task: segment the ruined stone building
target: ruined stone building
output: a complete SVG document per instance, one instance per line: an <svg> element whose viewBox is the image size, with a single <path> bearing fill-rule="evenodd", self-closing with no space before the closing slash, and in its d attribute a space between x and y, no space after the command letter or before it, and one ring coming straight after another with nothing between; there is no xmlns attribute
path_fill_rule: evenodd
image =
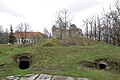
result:
<svg viewBox="0 0 120 80"><path fill-rule="evenodd" d="M74 37L78 37L83 36L82 31L81 29L77 28L75 24L73 24L69 26L69 29L62 29L62 32L60 28L61 27L58 27L54 25L52 28L52 34L54 38L60 38L60 37L62 33L62 38Z"/></svg>

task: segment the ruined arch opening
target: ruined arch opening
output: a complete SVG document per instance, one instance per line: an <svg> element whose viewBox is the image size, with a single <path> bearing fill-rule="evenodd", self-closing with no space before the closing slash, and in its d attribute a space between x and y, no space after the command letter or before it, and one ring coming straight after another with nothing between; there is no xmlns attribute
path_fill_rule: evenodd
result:
<svg viewBox="0 0 120 80"><path fill-rule="evenodd" d="M104 63L99 63L99 68L102 69L106 69L107 65Z"/></svg>
<svg viewBox="0 0 120 80"><path fill-rule="evenodd" d="M19 58L19 69L28 69L30 65L30 60L28 56L22 56L20 57Z"/></svg>

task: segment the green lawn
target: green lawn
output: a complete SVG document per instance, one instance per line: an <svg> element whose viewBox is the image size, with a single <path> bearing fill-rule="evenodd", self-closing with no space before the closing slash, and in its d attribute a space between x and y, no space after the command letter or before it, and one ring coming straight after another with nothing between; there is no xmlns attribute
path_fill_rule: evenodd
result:
<svg viewBox="0 0 120 80"><path fill-rule="evenodd" d="M91 40L83 39L82 38L80 39L76 39L76 41L82 40L81 45L82 43L82 46L78 45L60 45L58 40L56 39L52 39L45 42L46 41L40 41L34 44L17 46L18 45L9 46L11 45L0 45L0 78L3 77L11 75L17 75L21 74L22 75L30 73L45 73L55 75L71 76L75 78L80 77L84 77L89 78L93 80L120 80L120 71L108 70L92 69L79 66L81 65L80 62L85 61L93 61L97 59L106 58L108 58L117 62L120 62L120 47L111 46L103 43L95 42ZM18 65L14 60L15 55L19 54L23 54L21 53L29 53L29 55L33 57L31 58L32 62L29 69L23 70L19 69ZM47 43L53 44L52 45L51 47L43 46ZM68 39L63 39L66 40Z"/></svg>

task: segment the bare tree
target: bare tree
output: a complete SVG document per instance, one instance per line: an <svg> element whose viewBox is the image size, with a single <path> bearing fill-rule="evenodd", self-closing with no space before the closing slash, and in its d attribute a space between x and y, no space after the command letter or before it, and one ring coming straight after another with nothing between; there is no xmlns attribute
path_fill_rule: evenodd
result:
<svg viewBox="0 0 120 80"><path fill-rule="evenodd" d="M87 33L89 32L88 28L89 30L88 25L89 27L88 23L88 19L84 20L83 21L83 22L85 26L85 35L88 39L89 34Z"/></svg>
<svg viewBox="0 0 120 80"><path fill-rule="evenodd" d="M93 18L95 17L90 17L89 21L88 22L90 26L90 38L92 38L93 34Z"/></svg>
<svg viewBox="0 0 120 80"><path fill-rule="evenodd" d="M102 18L101 22L100 23L102 22L101 26L99 26L100 28L98 29L102 29L97 31L99 32L100 31L103 35L102 36L103 40L108 43L111 44L115 45L119 45L120 43L120 5L119 7L120 1L118 0L119 1L114 3L116 4L113 6L110 5L109 8L110 11L105 13L106 12L102 11L104 12Z"/></svg>
<svg viewBox="0 0 120 80"><path fill-rule="evenodd" d="M26 43L27 33L30 29L31 26L29 24L25 23L21 23L15 28L17 28L16 32L19 32L22 40L22 43Z"/></svg>
<svg viewBox="0 0 120 80"><path fill-rule="evenodd" d="M3 27L4 26L0 25L0 44L7 44L8 40L8 38L9 32L8 34L8 30L7 28L5 32L3 29Z"/></svg>
<svg viewBox="0 0 120 80"><path fill-rule="evenodd" d="M99 16L96 17L97 22L96 20L97 24L97 33L98 41L101 41L101 35L102 31L101 24L101 20Z"/></svg>
<svg viewBox="0 0 120 80"><path fill-rule="evenodd" d="M90 17L89 19L83 20L85 27L85 34L87 37L88 39L88 37L92 39L96 39L97 35L97 25L96 18L94 17Z"/></svg>
<svg viewBox="0 0 120 80"><path fill-rule="evenodd" d="M94 17L93 22L93 30L94 40L98 39L97 38L97 21L96 17Z"/></svg>
<svg viewBox="0 0 120 80"><path fill-rule="evenodd" d="M119 8L117 1L114 8L116 9L111 9L113 8L109 7L110 11L109 13L105 15L106 19L108 24L107 23L108 31L107 29L108 33L103 35L110 37L109 41L110 39L110 42L112 38L113 44L113 45L117 45L115 44L119 45L120 43L120 12L119 14L120 10L119 12L120 8L120 6Z"/></svg>
<svg viewBox="0 0 120 80"><path fill-rule="evenodd" d="M3 28L0 24L0 39L1 39L3 31Z"/></svg>
<svg viewBox="0 0 120 80"><path fill-rule="evenodd" d="M94 39L100 41L102 40L110 44L111 44L115 45L120 46L120 0L117 0L114 5L114 6L111 7L111 4L109 8L109 12L106 12L106 13L103 11L104 12L102 16L101 14L101 18L99 17L92 17L87 20L83 21L85 25L87 37L89 36L89 38Z"/></svg>
<svg viewBox="0 0 120 80"><path fill-rule="evenodd" d="M48 38L52 38L52 36L50 32L45 28L44 29L44 33Z"/></svg>
<svg viewBox="0 0 120 80"><path fill-rule="evenodd" d="M5 33L5 43L8 43L9 37L8 38L9 34L8 28L6 28Z"/></svg>
<svg viewBox="0 0 120 80"><path fill-rule="evenodd" d="M60 38L62 38L62 34L65 29L67 28L71 21L72 21L73 17L71 13L68 9L62 9L64 10L59 10L57 13L57 20L55 22L59 25L60 31Z"/></svg>
<svg viewBox="0 0 120 80"><path fill-rule="evenodd" d="M86 25L85 29L85 33L87 37L88 39L88 37L92 39L100 41L101 35L101 24L99 16L92 16L94 17L90 17L90 18L85 20L84 22L83 20L85 27Z"/></svg>
<svg viewBox="0 0 120 80"><path fill-rule="evenodd" d="M3 43L3 36L4 34L3 27L4 26L0 25L0 43Z"/></svg>

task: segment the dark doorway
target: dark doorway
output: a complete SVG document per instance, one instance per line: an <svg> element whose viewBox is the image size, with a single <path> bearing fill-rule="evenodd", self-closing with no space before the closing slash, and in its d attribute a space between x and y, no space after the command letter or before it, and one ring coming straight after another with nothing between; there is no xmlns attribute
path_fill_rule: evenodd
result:
<svg viewBox="0 0 120 80"><path fill-rule="evenodd" d="M25 56L21 56L19 59L19 68L22 69L28 69L30 64L29 61L29 57Z"/></svg>
<svg viewBox="0 0 120 80"><path fill-rule="evenodd" d="M106 64L104 64L100 63L99 66L100 69L106 69Z"/></svg>

